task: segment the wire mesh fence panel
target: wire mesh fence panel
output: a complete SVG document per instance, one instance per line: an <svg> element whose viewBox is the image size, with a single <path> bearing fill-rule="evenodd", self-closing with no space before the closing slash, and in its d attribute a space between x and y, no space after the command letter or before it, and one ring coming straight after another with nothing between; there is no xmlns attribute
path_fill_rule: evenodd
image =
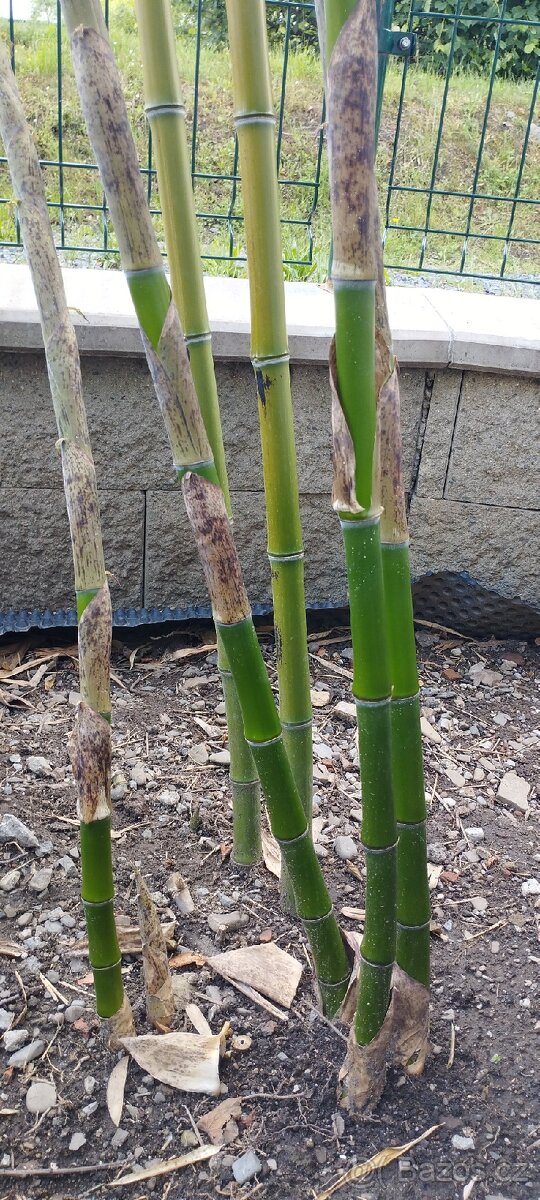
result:
<svg viewBox="0 0 540 1200"><path fill-rule="evenodd" d="M378 159L385 261L394 279L408 274L540 283L540 19L536 0L378 0L381 16L381 50L387 52ZM67 261L117 264L117 246L79 108L59 0L0 0L0 33L10 39L19 85L35 131L57 243ZM331 240L324 133L325 117L313 0L266 0L276 125L277 161L280 183L284 264L287 277L325 279ZM245 264L242 193L235 135L223 0L172 0L180 69L188 112L194 192L207 271L244 274ZM134 133L158 235L163 246L163 230L151 143L144 114L142 76L132 0L104 0L105 13L124 84ZM0 245L7 253L20 245L20 233L5 160L0 156ZM405 46L417 48L412 60Z"/></svg>

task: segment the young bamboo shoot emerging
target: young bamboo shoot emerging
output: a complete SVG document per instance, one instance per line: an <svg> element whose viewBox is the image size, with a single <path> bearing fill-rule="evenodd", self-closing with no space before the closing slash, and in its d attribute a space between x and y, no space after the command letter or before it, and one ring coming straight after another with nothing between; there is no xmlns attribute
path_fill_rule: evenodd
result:
<svg viewBox="0 0 540 1200"><path fill-rule="evenodd" d="M230 663L242 711L245 735L253 754L272 825L292 881L296 904L311 944L325 1010L335 1014L345 992L348 976L348 959L308 830L306 817L283 744L280 722L252 621L250 609L225 504L197 400L179 319L169 288L147 206L118 74L108 39L99 0L61 0L71 42L75 76L87 127L105 190L156 391L171 446L173 458L210 594L213 612Z"/></svg>
<svg viewBox="0 0 540 1200"><path fill-rule="evenodd" d="M334 475L333 506L340 516L346 552L354 662L353 690L358 718L363 809L362 840L366 856L366 920L362 949L356 1017L342 1074L342 1102L357 1114L375 1105L384 1087L387 1049L392 1030L391 983L395 953L396 835L391 766L391 676L386 629L380 533L380 512L376 426L375 326L378 221L374 163L374 137L377 72L377 29L375 0L326 0L327 91L328 135L333 228L333 282L337 331L331 355L331 368Z"/></svg>
<svg viewBox="0 0 540 1200"><path fill-rule="evenodd" d="M114 892L110 834L111 816L110 783L111 770L109 668L111 636L111 606L102 545L97 487L84 406L77 341L67 307L62 278L53 241L37 153L24 116L6 46L0 40L0 131L5 147L16 196L23 239L37 299L59 439L73 555L79 629L80 704L71 745L71 756L78 789L81 847L82 898L86 916L90 961L93 971L98 1015L110 1019L111 1041L134 1031L131 1010L123 989L120 956L113 909Z"/></svg>
<svg viewBox="0 0 540 1200"><path fill-rule="evenodd" d="M285 307L274 119L266 32L264 0L226 0L232 66L235 120L239 146L251 306L251 349L257 389L267 515L268 552L271 569L281 719L285 744L309 824L311 820L312 788L312 722L304 585L304 570ZM292 900L284 871L282 895L289 908Z"/></svg>
<svg viewBox="0 0 540 1200"><path fill-rule="evenodd" d="M135 0L143 70L147 117L150 125L164 222L173 296L183 327L194 383L219 480L230 516L230 502L211 341L186 136L185 113L177 63L170 0ZM227 719L233 806L233 860L245 866L257 862L261 855L260 810L260 789L252 753L244 738L238 697L218 629L218 664L222 680Z"/></svg>

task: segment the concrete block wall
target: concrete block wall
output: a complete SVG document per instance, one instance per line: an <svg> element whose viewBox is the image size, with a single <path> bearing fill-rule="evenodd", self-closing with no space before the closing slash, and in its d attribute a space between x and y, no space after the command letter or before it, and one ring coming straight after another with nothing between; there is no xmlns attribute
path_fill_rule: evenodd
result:
<svg viewBox="0 0 540 1200"><path fill-rule="evenodd" d="M417 577L436 571L467 571L480 584L540 608L538 552L540 509L538 426L540 346L535 302L472 297L490 305L491 322L470 297L452 309L453 328L443 303L447 295L410 288L390 294L395 347L400 355L405 479L409 495L413 571ZM81 347L84 390L100 492L106 552L114 607L206 607L206 591L171 466L170 456L122 276L98 271L65 271L69 302L76 316ZM73 604L71 560L53 413L36 312L26 267L0 267L10 297L0 306L0 614L12 609L70 609ZM330 507L331 473L329 398L326 362L332 321L331 296L309 285L291 285L287 292L308 603L346 603L346 584L339 527ZM209 300L237 538L252 603L266 603L270 598L255 387L249 360L247 289L243 281L209 280Z"/></svg>

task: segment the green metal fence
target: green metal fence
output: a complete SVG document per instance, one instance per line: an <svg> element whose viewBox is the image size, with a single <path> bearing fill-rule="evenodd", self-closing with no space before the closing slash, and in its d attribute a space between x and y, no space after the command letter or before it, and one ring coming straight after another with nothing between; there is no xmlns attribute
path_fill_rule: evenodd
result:
<svg viewBox="0 0 540 1200"><path fill-rule="evenodd" d="M532 19L525 0L423 0L381 0L381 47L388 61L379 145L379 170L386 266L400 279L408 273L524 283L540 283L540 61L540 19ZM70 60L60 20L60 2L46 5L57 24L18 22L18 0L3 0L9 14L0 23L13 45L13 59L27 108L35 124L58 247L77 262L89 253L114 263L116 243L76 103ZM272 62L277 108L277 155L282 201L284 260L290 278L324 277L330 242L327 171L324 150L324 111L311 0L266 0L272 34ZM215 0L176 0L175 15L180 26L179 55L191 120L192 173L204 255L210 270L242 271L245 262L241 189L225 48L216 47ZM130 0L103 0L124 79L151 206L159 235L163 235L151 145L145 126L136 34ZM5 254L21 243L4 158L0 157L0 244Z"/></svg>

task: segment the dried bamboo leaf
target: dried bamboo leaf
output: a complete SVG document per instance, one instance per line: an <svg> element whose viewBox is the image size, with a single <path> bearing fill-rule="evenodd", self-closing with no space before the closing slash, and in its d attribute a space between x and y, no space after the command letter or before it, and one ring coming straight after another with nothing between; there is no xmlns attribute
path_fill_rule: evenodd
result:
<svg viewBox="0 0 540 1200"><path fill-rule="evenodd" d="M159 1177L180 1169L211 1158L219 1152L219 1147L209 1146L200 1146L182 1156L173 1158L154 1167L135 1172L111 1182L110 1187L119 1187Z"/></svg>
<svg viewBox="0 0 540 1200"><path fill-rule="evenodd" d="M212 1031L208 1022L198 1005L190 1002L185 1005L185 1011L188 1018L196 1030L198 1034L204 1037L212 1037Z"/></svg>
<svg viewBox="0 0 540 1200"><path fill-rule="evenodd" d="M240 1098L228 1097L208 1113L197 1119L198 1128L207 1134L213 1144L218 1145L226 1144L228 1140L225 1131L229 1122L240 1117L242 1111Z"/></svg>
<svg viewBox="0 0 540 1200"><path fill-rule="evenodd" d="M401 1146L388 1147L378 1152L364 1163L352 1168L331 1185L332 1186L316 1196L315 1200L329 1200L336 1192L349 1183L357 1180L366 1178L374 1172L389 1165L394 1161L407 1153L417 1145L426 1139L443 1126L437 1123L416 1138Z"/></svg>
<svg viewBox="0 0 540 1200"><path fill-rule="evenodd" d="M383 1023L375 1037L367 1045L361 1045L356 1041L354 1021L349 1034L346 1057L339 1073L338 1098L340 1105L354 1116L362 1116L370 1113L377 1104L383 1092L386 1080L386 1065L388 1048L394 1031L393 994Z"/></svg>
<svg viewBox="0 0 540 1200"><path fill-rule="evenodd" d="M270 831L263 829L261 835L263 859L267 870L279 879L281 875L281 853L279 845L273 836Z"/></svg>
<svg viewBox="0 0 540 1200"><path fill-rule="evenodd" d="M415 1076L422 1073L429 1050L429 988L412 978L395 963L392 978L394 1009L394 1048L398 1061L410 1075Z"/></svg>
<svg viewBox="0 0 540 1200"><path fill-rule="evenodd" d="M217 1095L220 1089L219 1066L221 1038L219 1034L205 1037L190 1033L177 1032L163 1035L147 1035L123 1038L123 1046L142 1069L163 1083L183 1091Z"/></svg>
<svg viewBox="0 0 540 1200"><path fill-rule="evenodd" d="M208 959L208 965L230 979L251 987L289 1010L294 999L302 973L302 966L295 958L281 949L274 942L257 946L247 947L218 954Z"/></svg>
<svg viewBox="0 0 540 1200"><path fill-rule="evenodd" d="M147 1013L150 1024L161 1030L170 1028L175 1012L175 1004L167 956L167 950L156 907L139 870L136 870L137 894L140 932L141 934L144 981Z"/></svg>
<svg viewBox="0 0 540 1200"><path fill-rule="evenodd" d="M69 744L72 767L78 790L78 814L81 822L88 823L110 817L110 777L111 737L110 724L99 714L82 701L79 707L74 731Z"/></svg>
<svg viewBox="0 0 540 1200"><path fill-rule="evenodd" d="M115 1065L108 1080L106 1097L108 1110L112 1121L118 1127L121 1120L124 1102L124 1095L130 1056L126 1055Z"/></svg>
<svg viewBox="0 0 540 1200"><path fill-rule="evenodd" d="M135 1029L132 1009L126 993L124 995L122 1004L119 1010L111 1017L107 1020L107 1039L109 1048L114 1051L123 1048L123 1038L135 1035Z"/></svg>

